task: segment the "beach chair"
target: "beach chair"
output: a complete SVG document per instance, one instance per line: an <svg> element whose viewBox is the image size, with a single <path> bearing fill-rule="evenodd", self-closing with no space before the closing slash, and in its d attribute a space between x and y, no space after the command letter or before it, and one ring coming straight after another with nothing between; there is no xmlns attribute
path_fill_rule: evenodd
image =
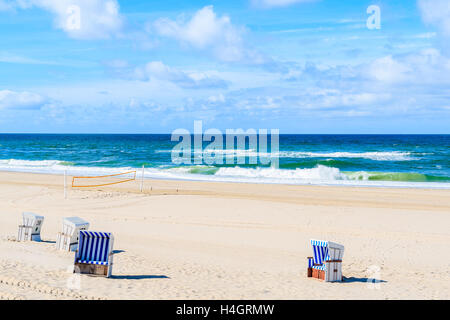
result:
<svg viewBox="0 0 450 320"><path fill-rule="evenodd" d="M89 223L86 221L78 217L68 217L63 219L62 228L62 232L58 232L57 237L56 244L56 248L59 250L70 251L74 251L78 248L79 232L81 230L89 230Z"/></svg>
<svg viewBox="0 0 450 320"><path fill-rule="evenodd" d="M79 230L79 241L78 248L75 253L74 272L78 273L96 275L110 277L111 275L113 263L113 252L112 254L114 237L111 233Z"/></svg>
<svg viewBox="0 0 450 320"><path fill-rule="evenodd" d="M344 246L330 241L311 240L311 244L314 252L314 257L308 257L308 267L307 276L320 279L329 282L338 282L342 281L342 261L344 250Z"/></svg>
<svg viewBox="0 0 450 320"><path fill-rule="evenodd" d="M44 217L33 213L27 212L22 212L22 225L19 225L18 236L17 241L41 241L41 237L40 235L42 226L44 221Z"/></svg>

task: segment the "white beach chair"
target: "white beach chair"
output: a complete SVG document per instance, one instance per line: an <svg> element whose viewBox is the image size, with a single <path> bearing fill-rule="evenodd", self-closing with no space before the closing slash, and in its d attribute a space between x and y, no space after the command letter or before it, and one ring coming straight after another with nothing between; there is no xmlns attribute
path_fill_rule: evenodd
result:
<svg viewBox="0 0 450 320"><path fill-rule="evenodd" d="M79 231L82 230L89 230L89 223L86 221L78 217L69 217L63 219L62 228L62 232L58 232L57 237L56 243L56 247L58 250L73 251L77 249L78 245Z"/></svg>
<svg viewBox="0 0 450 320"><path fill-rule="evenodd" d="M311 240L311 244L314 252L314 257L308 257L308 271L307 273L308 277L312 277L327 281L328 282L338 282L342 281L342 261L344 250L344 246L330 241Z"/></svg>
<svg viewBox="0 0 450 320"><path fill-rule="evenodd" d="M44 221L44 217L33 213L27 212L22 212L22 221L23 219L22 225L19 225L18 236L18 241L41 241L41 237L40 235L42 226Z"/></svg>
<svg viewBox="0 0 450 320"><path fill-rule="evenodd" d="M74 269L75 273L89 274L110 277L112 272L113 260L113 252L112 254L114 237L111 233L88 231L81 230L79 233L79 244L75 254Z"/></svg>

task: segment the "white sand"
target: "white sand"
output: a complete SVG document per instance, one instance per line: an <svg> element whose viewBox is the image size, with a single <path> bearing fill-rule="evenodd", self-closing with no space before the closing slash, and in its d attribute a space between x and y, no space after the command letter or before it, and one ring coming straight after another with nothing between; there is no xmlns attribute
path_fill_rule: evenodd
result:
<svg viewBox="0 0 450 320"><path fill-rule="evenodd" d="M146 180L144 194L140 194L138 183L130 182L97 190L69 190L68 200L63 199L62 176L1 172L0 177L0 299L16 298L31 299L68 299L107 298L130 299L422 299L450 299L450 190L436 190L294 186ZM73 253L56 251L54 242L62 220L65 216L79 216L91 222L91 230L112 232L115 237L115 261L112 278L76 276L66 271L73 263ZM335 241L345 245L343 273L347 280L343 283L327 283L306 277L306 257L312 255L309 238ZM31 211L45 216L41 243L14 241L22 211ZM367 283L367 279L376 268L381 269L377 277L383 281L375 286ZM66 285L80 280L80 290Z"/></svg>

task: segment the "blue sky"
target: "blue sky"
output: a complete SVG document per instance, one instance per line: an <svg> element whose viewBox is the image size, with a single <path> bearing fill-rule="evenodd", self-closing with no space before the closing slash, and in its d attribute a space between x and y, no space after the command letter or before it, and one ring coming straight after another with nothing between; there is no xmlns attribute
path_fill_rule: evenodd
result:
<svg viewBox="0 0 450 320"><path fill-rule="evenodd" d="M392 1L283 0L197 1L35 0L0 0L0 132L168 133L177 128L192 129L194 120L204 120L204 128L279 128L281 133L450 133L450 7L450 1L444 0ZM366 24L369 5L379 6L381 15L381 29L369 29ZM68 8L75 5L79 10L79 25L73 25L74 13Z"/></svg>

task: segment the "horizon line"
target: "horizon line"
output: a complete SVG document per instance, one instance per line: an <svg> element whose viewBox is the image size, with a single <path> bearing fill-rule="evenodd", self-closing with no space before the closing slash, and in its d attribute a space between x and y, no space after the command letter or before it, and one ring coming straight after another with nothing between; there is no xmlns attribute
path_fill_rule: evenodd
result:
<svg viewBox="0 0 450 320"><path fill-rule="evenodd" d="M52 132L48 133L44 132L0 132L0 135L15 135L13 134L20 135L170 135L173 133L117 133L111 132L103 133L85 132L81 133L71 132L61 132L63 133ZM279 135L450 135L450 133L279 133ZM223 133L225 135L227 134Z"/></svg>

